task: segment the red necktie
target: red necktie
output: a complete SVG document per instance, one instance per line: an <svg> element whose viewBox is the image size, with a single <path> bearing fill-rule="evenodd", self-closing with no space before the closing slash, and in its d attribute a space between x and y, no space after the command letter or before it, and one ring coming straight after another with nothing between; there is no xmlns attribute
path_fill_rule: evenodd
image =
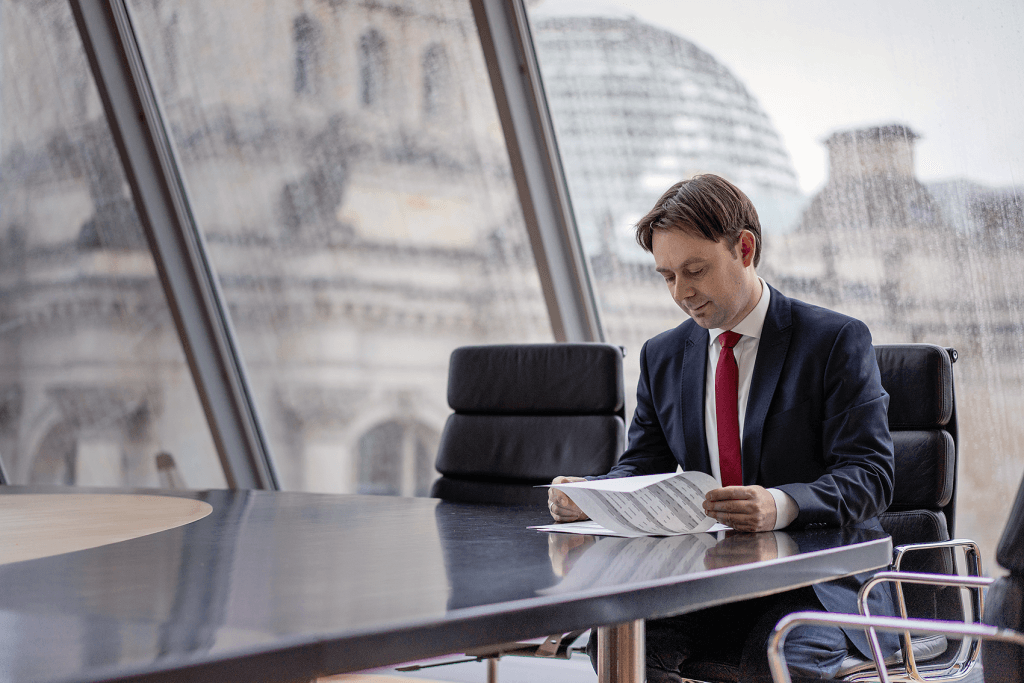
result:
<svg viewBox="0 0 1024 683"><path fill-rule="evenodd" d="M723 486L739 486L743 484L738 413L738 369L734 354L733 348L743 335L728 330L718 337L722 347L716 370L715 381L717 430L721 479Z"/></svg>

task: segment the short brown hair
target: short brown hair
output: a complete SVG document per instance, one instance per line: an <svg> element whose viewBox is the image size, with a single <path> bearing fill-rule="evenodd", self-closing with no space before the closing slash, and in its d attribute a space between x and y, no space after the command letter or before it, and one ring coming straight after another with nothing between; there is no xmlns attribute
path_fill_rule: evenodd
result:
<svg viewBox="0 0 1024 683"><path fill-rule="evenodd" d="M730 250L734 250L743 230L749 230L755 237L754 266L758 266L761 252L761 230L756 210L749 198L737 187L725 179L713 174L702 174L675 184L658 200L653 209L636 224L636 238L639 245L648 252L652 251L653 231L659 229L680 230L697 234L716 242L725 239Z"/></svg>

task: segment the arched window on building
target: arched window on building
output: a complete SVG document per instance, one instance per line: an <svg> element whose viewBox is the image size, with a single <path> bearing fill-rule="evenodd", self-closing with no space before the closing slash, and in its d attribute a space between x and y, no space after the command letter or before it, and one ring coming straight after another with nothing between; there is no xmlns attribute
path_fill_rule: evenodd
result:
<svg viewBox="0 0 1024 683"><path fill-rule="evenodd" d="M32 462L28 478L28 484L49 484L72 485L76 484L77 426L65 420L52 427L43 439Z"/></svg>
<svg viewBox="0 0 1024 683"><path fill-rule="evenodd" d="M361 35L359 47L360 83L361 102L366 108L380 103L386 90L387 70L387 47L383 36L374 28Z"/></svg>
<svg viewBox="0 0 1024 683"><path fill-rule="evenodd" d="M422 61L423 85L423 109L424 117L428 119L434 118L446 111L452 109L449 105L450 101L452 84L451 71L446 52L443 46L435 43L428 47L424 53Z"/></svg>
<svg viewBox="0 0 1024 683"><path fill-rule="evenodd" d="M322 31L318 23L307 14L303 14L295 18L293 25L294 59L294 92L299 95L311 95L318 93L321 67Z"/></svg>
<svg viewBox="0 0 1024 683"><path fill-rule="evenodd" d="M432 430L421 424L402 421L389 421L373 427L360 438L358 446L358 494L426 496L437 474L433 467L438 439Z"/></svg>

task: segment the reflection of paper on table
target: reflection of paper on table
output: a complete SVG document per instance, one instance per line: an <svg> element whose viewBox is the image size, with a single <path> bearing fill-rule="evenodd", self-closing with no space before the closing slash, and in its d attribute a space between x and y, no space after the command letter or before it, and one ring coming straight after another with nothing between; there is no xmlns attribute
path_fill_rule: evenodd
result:
<svg viewBox="0 0 1024 683"><path fill-rule="evenodd" d="M693 534L668 538L635 538L607 539L596 542L574 563L566 576L556 585L538 592L548 594L661 579L704 569L704 559L708 549L714 547L717 542L716 537L706 534Z"/></svg>
<svg viewBox="0 0 1024 683"><path fill-rule="evenodd" d="M592 520L585 521L532 526L527 528L543 531L583 535L628 537L647 536L652 534L625 534L614 531L603 526ZM711 528L700 530L709 533L732 530L732 527L716 522ZM689 532L683 532L674 535L694 534L701 532L694 530Z"/></svg>
<svg viewBox="0 0 1024 683"><path fill-rule="evenodd" d="M720 487L714 478L702 472L682 472L567 483L552 486L565 494L604 531L593 529L581 531L565 529L569 524L549 525L541 528L548 530L633 537L648 535L677 535L712 530L717 521L706 515L702 506L706 492Z"/></svg>

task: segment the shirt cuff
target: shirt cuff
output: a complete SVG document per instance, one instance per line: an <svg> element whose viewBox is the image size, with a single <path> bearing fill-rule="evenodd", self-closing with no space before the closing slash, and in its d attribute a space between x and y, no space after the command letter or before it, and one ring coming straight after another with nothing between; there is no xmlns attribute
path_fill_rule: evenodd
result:
<svg viewBox="0 0 1024 683"><path fill-rule="evenodd" d="M773 530L783 529L792 523L798 515L799 511L799 507L795 500L783 491L773 488L766 489L774 497L776 508L776 520Z"/></svg>

